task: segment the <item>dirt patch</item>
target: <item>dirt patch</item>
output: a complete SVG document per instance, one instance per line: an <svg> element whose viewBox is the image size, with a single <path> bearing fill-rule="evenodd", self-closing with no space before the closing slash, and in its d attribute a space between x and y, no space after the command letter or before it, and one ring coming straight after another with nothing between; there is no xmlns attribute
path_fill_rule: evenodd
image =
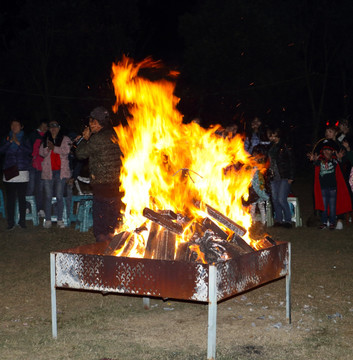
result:
<svg viewBox="0 0 353 360"><path fill-rule="evenodd" d="M80 233L72 229L47 229L32 227L28 222L28 229L5 232L6 222L1 218L0 283L0 358L37 360L58 359L183 359L205 359L207 344L207 306L202 304L156 299L151 299L151 309L147 311L143 309L141 297L137 297L62 290L57 290L58 326L58 340L53 340L51 334L51 322L49 252L95 242L92 233ZM314 227L287 229L270 228L269 232L274 239L292 242L292 324L286 323L285 304L285 280L280 280L222 302L218 305L217 326L217 359L352 359L353 314L352 291L353 286L352 265L353 243L353 227L346 227L340 231L321 231ZM310 179L305 177L295 182L294 191L299 198L304 225L312 210Z"/></svg>

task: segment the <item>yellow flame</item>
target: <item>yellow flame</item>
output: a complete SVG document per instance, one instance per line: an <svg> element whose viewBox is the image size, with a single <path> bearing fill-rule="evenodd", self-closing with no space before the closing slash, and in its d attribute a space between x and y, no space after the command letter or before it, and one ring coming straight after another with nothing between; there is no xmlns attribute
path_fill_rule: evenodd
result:
<svg viewBox="0 0 353 360"><path fill-rule="evenodd" d="M113 109L116 112L121 104L128 104L131 115L128 119L128 126L119 125L115 129L123 155L120 180L122 190L125 194L122 200L126 206L123 226L119 231L133 231L147 220L142 214L143 208L148 207L154 210L166 209L192 217L202 216L201 211L195 204L201 201L208 204L244 227L249 228L251 224L251 216L244 211L241 202L242 195L246 198L253 173L252 160L244 149L242 138L238 135L232 138L225 138L216 134L219 125L205 129L195 122L184 124L182 114L176 109L179 100L174 94L175 83L166 80L152 81L138 75L142 68L159 66L150 59L137 63L125 56L121 61L112 65L112 78L116 99Z"/></svg>

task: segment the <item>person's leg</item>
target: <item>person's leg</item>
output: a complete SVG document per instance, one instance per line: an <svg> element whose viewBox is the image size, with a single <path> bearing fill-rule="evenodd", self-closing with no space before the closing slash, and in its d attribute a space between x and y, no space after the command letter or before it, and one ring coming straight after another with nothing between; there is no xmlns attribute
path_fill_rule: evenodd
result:
<svg viewBox="0 0 353 360"><path fill-rule="evenodd" d="M328 201L329 197L328 193L328 189L323 188L321 189L323 201L324 206L324 210L321 213L321 223L326 225L328 220Z"/></svg>
<svg viewBox="0 0 353 360"><path fill-rule="evenodd" d="M328 204L330 211L329 216L330 226L332 225L333 227L336 223L336 204L337 190L335 189L329 189L328 198Z"/></svg>
<svg viewBox="0 0 353 360"><path fill-rule="evenodd" d="M291 223L291 218L292 216L289 204L287 199L290 191L290 184L289 184L287 179L282 179L280 182L278 200L279 202L284 215L284 221L287 223Z"/></svg>
<svg viewBox="0 0 353 360"><path fill-rule="evenodd" d="M282 208L279 201L279 196L280 182L279 180L275 180L271 182L271 196L274 212L274 217L275 223L281 223L283 219L282 210Z"/></svg>
<svg viewBox="0 0 353 360"><path fill-rule="evenodd" d="M27 227L26 226L26 196L27 186L27 182L22 182L24 183L17 183L17 193L19 205L19 214L20 216L19 221L19 225L23 228Z"/></svg>
<svg viewBox="0 0 353 360"><path fill-rule="evenodd" d="M15 208L16 196L16 192L15 183L5 182L4 181L5 186L6 196L6 203L7 217L8 229L13 228L15 223L14 218Z"/></svg>
<svg viewBox="0 0 353 360"><path fill-rule="evenodd" d="M44 194L45 194L44 198L44 202L45 220L47 221L51 221L51 215L52 211L51 210L52 206L53 188L53 179L50 180L46 179L44 181L43 179L44 190Z"/></svg>
<svg viewBox="0 0 353 360"><path fill-rule="evenodd" d="M29 181L27 184L27 186L26 195L30 196L35 194L36 176L36 169L31 166L29 170Z"/></svg>
<svg viewBox="0 0 353 360"><path fill-rule="evenodd" d="M35 170L35 196L37 208L37 211L44 210L44 182L42 178L41 180L41 171L39 170Z"/></svg>
<svg viewBox="0 0 353 360"><path fill-rule="evenodd" d="M60 171L53 171L53 176L55 192L55 196L57 201L57 220L58 222L63 220L63 207L64 209L63 197L65 181L67 180L63 179L60 179Z"/></svg>
<svg viewBox="0 0 353 360"><path fill-rule="evenodd" d="M94 195L93 198L93 210L92 208L93 216L93 232L95 237L97 241L107 240L114 232L117 226L120 215L120 204L119 199L115 198L110 198L98 197Z"/></svg>

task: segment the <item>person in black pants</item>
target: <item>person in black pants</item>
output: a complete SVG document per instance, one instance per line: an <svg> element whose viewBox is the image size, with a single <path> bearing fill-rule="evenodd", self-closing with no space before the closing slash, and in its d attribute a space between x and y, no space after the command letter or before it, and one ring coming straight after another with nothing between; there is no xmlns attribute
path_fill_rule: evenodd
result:
<svg viewBox="0 0 353 360"><path fill-rule="evenodd" d="M2 142L0 146L0 153L4 153L5 157L3 165L3 181L5 186L6 196L8 230L12 230L14 227L17 219L14 219L15 215L15 209L16 201L18 198L20 216L18 225L22 228L26 228L25 220L26 212L26 192L29 179L29 172L31 148L29 139L25 135L23 131L23 125L21 121L17 119L13 119L10 124L11 129L7 137Z"/></svg>

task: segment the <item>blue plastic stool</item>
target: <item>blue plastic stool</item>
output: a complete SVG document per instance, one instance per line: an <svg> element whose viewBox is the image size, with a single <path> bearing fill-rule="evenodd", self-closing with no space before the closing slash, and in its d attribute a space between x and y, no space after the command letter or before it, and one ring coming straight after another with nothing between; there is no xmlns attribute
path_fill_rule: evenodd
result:
<svg viewBox="0 0 353 360"><path fill-rule="evenodd" d="M93 217L92 210L93 200L85 199L81 200L78 206L77 216L75 228L80 230L80 232L86 232L90 229L89 228L93 226Z"/></svg>
<svg viewBox="0 0 353 360"><path fill-rule="evenodd" d="M83 194L81 195L73 195L71 199L71 206L69 218L70 223L72 222L76 222L79 211L80 204L81 200L91 200L93 199L93 195L91 194Z"/></svg>
<svg viewBox="0 0 353 360"><path fill-rule="evenodd" d="M5 204L4 199L3 192L0 188L0 213L2 214L3 218L6 218L5 208Z"/></svg>
<svg viewBox="0 0 353 360"><path fill-rule="evenodd" d="M31 195L33 196L26 196L26 202L30 203L30 212L28 213L26 213L26 215L25 219L31 221L32 221L34 226L38 226L39 224L39 218L38 216L36 203L35 196ZM15 219L19 220L20 215L19 214L19 206L18 201L16 198L15 211Z"/></svg>

